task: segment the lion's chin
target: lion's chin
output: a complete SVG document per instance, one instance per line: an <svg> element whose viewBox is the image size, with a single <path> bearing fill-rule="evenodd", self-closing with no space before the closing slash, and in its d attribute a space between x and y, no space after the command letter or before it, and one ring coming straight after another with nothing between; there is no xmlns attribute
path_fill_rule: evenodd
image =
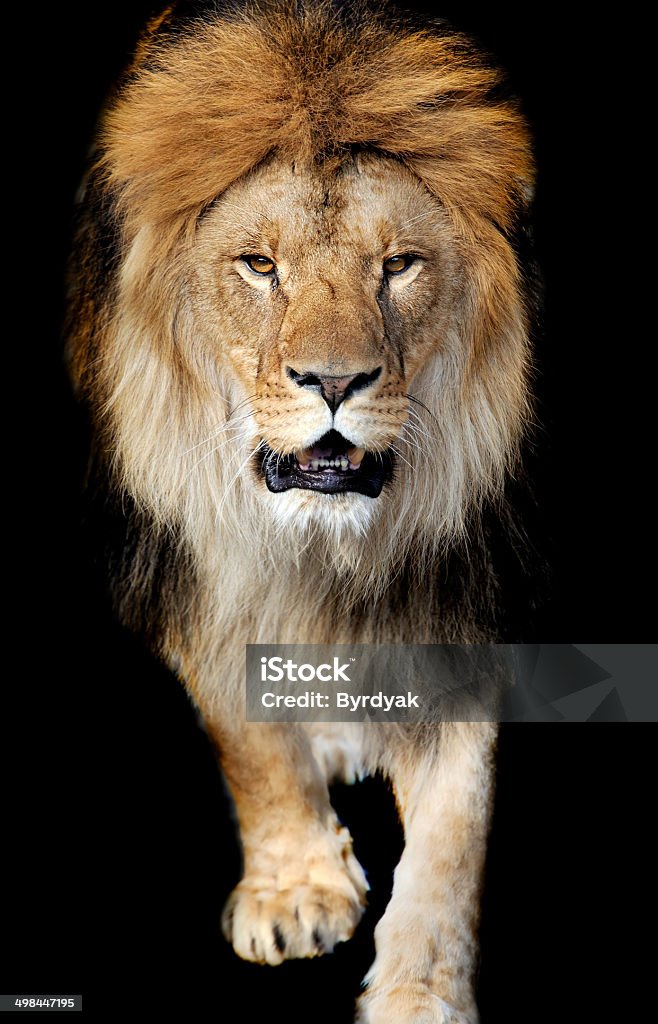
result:
<svg viewBox="0 0 658 1024"><path fill-rule="evenodd" d="M325 537L327 541L339 544L350 538L365 537L379 513L380 503L356 492L329 494L294 488L281 493L266 493L266 501L278 531L286 531L302 539L311 535Z"/></svg>

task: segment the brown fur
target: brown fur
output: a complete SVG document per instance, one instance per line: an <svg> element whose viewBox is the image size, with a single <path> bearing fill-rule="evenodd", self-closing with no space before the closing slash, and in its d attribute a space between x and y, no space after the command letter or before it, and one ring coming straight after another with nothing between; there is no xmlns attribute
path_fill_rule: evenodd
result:
<svg viewBox="0 0 658 1024"><path fill-rule="evenodd" d="M499 76L465 39L444 29L411 26L386 12L354 7L347 16L328 3L261 2L239 12L197 19L174 32L176 9L153 21L128 76L105 112L84 199L72 283L69 354L72 375L91 410L98 462L123 506L131 505L133 546L121 558L114 585L122 618L150 631L155 646L191 690L219 747L241 826L246 872L225 914L225 929L240 955L273 963L292 955L315 955L314 928L325 927L324 948L348 937L362 911L366 881L327 799L326 777L384 770L393 780L408 838L391 905L377 930L378 953L359 1018L371 1024L475 1021L472 987L478 890L489 804L493 727L448 725L426 731L349 727L343 736L311 728L245 725L242 684L245 642L469 642L495 638L498 589L482 514L499 503L527 424L528 313L512 239L532 193L532 170L527 131L514 103L500 98ZM331 426L374 453L392 447L398 458L397 474L380 497L267 491L252 457L263 443L284 456L315 442ZM344 402L332 420L323 399L294 385L290 369L339 376L379 370L376 383ZM382 262L400 251L419 257L404 277L383 279ZM277 264L276 282L253 276L241 258L259 252ZM412 880L428 865L427 905L418 906ZM272 921L285 931L287 947L280 950Z"/></svg>

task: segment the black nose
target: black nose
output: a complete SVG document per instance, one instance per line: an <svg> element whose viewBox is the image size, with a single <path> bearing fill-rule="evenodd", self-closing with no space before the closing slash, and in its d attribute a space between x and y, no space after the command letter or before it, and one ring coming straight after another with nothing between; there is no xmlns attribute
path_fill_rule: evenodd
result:
<svg viewBox="0 0 658 1024"><path fill-rule="evenodd" d="M288 375L299 387L318 391L334 413L340 404L357 392L366 388L375 382L381 374L381 366L370 372L361 372L351 375L339 376L325 375L312 372L300 373L289 367L287 371Z"/></svg>

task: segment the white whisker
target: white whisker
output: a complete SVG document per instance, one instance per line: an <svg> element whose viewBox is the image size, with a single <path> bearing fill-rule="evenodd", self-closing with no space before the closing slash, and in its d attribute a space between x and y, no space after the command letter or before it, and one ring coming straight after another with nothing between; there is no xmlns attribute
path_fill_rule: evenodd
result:
<svg viewBox="0 0 658 1024"><path fill-rule="evenodd" d="M410 462L406 459L404 457L399 450L395 445L391 444L390 447L394 454L411 469L413 470L413 467Z"/></svg>
<svg viewBox="0 0 658 1024"><path fill-rule="evenodd" d="M223 496L217 508L215 518L216 522L221 521L223 510L234 484L237 480L246 466L253 457L265 444L264 440L260 440L257 446L251 450L241 463L236 472L224 489Z"/></svg>
<svg viewBox="0 0 658 1024"><path fill-rule="evenodd" d="M219 427L212 433L205 438L181 453L184 456L195 450L201 446L208 443L220 435L221 433L229 431L237 432L240 428L242 423L246 421L249 417L245 417L236 423L230 424L226 423ZM234 438L228 438L227 441L234 440Z"/></svg>

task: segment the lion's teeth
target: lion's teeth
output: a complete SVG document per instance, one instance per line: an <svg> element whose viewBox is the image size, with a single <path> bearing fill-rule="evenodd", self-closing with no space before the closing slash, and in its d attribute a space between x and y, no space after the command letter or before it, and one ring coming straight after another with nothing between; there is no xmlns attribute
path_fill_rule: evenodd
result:
<svg viewBox="0 0 658 1024"><path fill-rule="evenodd" d="M356 447L355 447L348 450L346 454L352 467L357 468L359 467L365 455L365 449Z"/></svg>
<svg viewBox="0 0 658 1024"><path fill-rule="evenodd" d="M305 449L295 452L295 457L299 466L304 472L309 470L312 458L312 451Z"/></svg>
<svg viewBox="0 0 658 1024"><path fill-rule="evenodd" d="M311 470L315 471L329 469L345 471L349 469L357 470L365 454L365 450L354 447L346 452L329 458L324 457L314 458L312 450L299 450L295 455L300 468L305 471Z"/></svg>

